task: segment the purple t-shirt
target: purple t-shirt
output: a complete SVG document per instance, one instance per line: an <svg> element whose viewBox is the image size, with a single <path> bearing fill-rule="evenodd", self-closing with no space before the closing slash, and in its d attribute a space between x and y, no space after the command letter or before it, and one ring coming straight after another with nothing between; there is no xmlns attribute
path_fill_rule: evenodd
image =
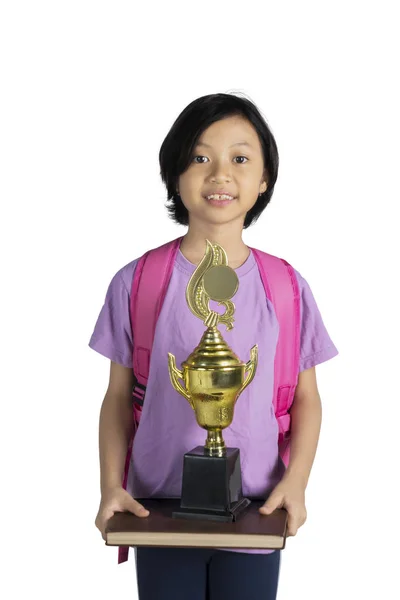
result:
<svg viewBox="0 0 400 600"><path fill-rule="evenodd" d="M205 444L206 431L199 427L189 403L172 387L168 369L168 351L175 355L178 368L198 344L206 328L202 321L194 316L187 305L185 294L188 282L196 267L178 250L169 286L156 327L145 399L140 423L134 439L128 476L127 490L134 497L180 497L184 454L196 446ZM284 474L285 468L278 451L278 426L272 401L273 391L274 360L279 331L279 326L273 306L266 296L254 255L251 251L247 261L235 270L239 280L239 290L233 298L235 306L234 328L228 332L223 324L219 328L226 342L243 362L249 361L251 347L258 344L258 365L253 381L241 394L236 402L233 423L222 431L226 446L240 448L243 494L248 497L267 498ZM89 343L90 347L115 362L132 368L132 332L129 309L130 295L133 275L138 258L119 269L112 279ZM296 269L301 295L300 309L301 323L300 372L333 358L338 352L327 331L309 285ZM269 553L273 550L254 550L255 553ZM216 310L216 302L211 307Z"/></svg>

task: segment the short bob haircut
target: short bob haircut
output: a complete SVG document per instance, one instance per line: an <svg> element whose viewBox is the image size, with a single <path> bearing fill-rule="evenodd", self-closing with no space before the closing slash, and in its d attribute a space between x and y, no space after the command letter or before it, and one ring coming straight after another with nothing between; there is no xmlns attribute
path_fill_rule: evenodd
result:
<svg viewBox="0 0 400 600"><path fill-rule="evenodd" d="M264 167L268 176L267 190L259 196L255 204L245 217L244 230L255 222L271 200L278 174L279 158L275 139L265 120L258 109L250 100L232 94L218 93L204 96L193 101L183 110L176 120L162 143L159 153L160 175L167 189L168 199L166 205L170 218L177 223L183 225L189 225L189 214L177 190L179 176L184 173L191 163L192 154L195 146L200 136L212 123L233 115L239 115L247 119L254 127L260 140L264 159Z"/></svg>

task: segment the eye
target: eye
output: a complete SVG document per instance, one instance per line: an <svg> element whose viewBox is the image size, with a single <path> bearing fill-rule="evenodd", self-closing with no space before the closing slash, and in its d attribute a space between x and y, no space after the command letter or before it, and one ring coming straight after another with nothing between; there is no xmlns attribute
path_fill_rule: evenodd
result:
<svg viewBox="0 0 400 600"><path fill-rule="evenodd" d="M202 155L195 155L192 160L198 164L202 164L203 162L204 161L199 162L195 160L198 158L208 158ZM242 155L234 158L241 158L246 160L246 161L250 160L248 158ZM243 162L241 162L237 164L246 164Z"/></svg>

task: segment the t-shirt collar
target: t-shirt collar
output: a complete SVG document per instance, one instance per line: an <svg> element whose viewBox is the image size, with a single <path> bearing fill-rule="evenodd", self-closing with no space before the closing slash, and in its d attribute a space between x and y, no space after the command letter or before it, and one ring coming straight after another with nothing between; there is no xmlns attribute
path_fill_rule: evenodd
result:
<svg viewBox="0 0 400 600"><path fill-rule="evenodd" d="M176 263L180 268L182 270L191 275L195 270L198 267L192 263L184 256L179 247L176 257ZM250 251L249 255L245 262L240 266L238 268L234 269L238 277L242 277L243 276L256 266L256 261L253 252L249 249Z"/></svg>

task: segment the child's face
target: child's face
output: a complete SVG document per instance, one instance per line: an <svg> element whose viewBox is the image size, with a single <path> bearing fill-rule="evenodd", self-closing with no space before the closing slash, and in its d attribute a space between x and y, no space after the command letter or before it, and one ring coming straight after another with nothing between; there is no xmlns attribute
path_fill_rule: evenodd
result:
<svg viewBox="0 0 400 600"><path fill-rule="evenodd" d="M189 213L189 221L198 220L205 221L216 225L230 222L240 219L244 222L246 214L256 203L259 193L265 192L267 188L267 179L264 170L262 148L257 134L251 123L241 116L232 116L214 123L205 130L200 137L197 145L194 149L190 166L179 178L178 187L182 201ZM226 204L214 205L204 197L218 190L225 190L235 198ZM250 146L233 144L246 141Z"/></svg>

